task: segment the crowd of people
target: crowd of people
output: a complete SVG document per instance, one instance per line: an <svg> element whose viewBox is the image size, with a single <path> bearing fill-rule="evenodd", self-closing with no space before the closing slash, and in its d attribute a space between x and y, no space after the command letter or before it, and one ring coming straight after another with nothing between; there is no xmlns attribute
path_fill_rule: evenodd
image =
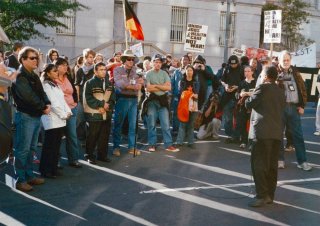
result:
<svg viewBox="0 0 320 226"><path fill-rule="evenodd" d="M160 124L165 151L174 152L188 148L195 148L194 139L220 139L219 131L223 125L226 136L225 143L238 144L240 148L247 149L252 152L251 162L254 179L256 184L257 197L250 206L260 206L273 201L278 168L284 168L284 150L290 146L295 148L297 160L297 167L307 171L311 170L311 166L307 163L306 152L300 119L307 101L307 94L301 75L291 64L291 54L283 50L279 58L249 59L245 56L239 58L233 54L215 74L202 55L193 56L190 52L179 59L168 55L164 56L157 54L152 57L147 56L142 60L135 56L131 50L116 52L108 59L90 49L84 49L82 56L78 58L75 65L71 68L67 57L61 56L58 50L50 49L46 55L45 62L41 62L43 56L34 48L15 42L12 54L6 56L0 51L0 76L13 82L8 93L7 85L0 85L0 101L13 104L15 113L12 119L15 131L13 150L15 172L17 179L16 189L27 192L32 190L34 185L44 184L44 178L55 178L61 175L59 168L60 149L62 138L66 139L66 149L69 166L76 168L82 168L79 162L81 146L85 148L84 159L94 165L97 161L110 162L110 155L118 157L126 152L136 156L141 155L141 150L137 150L136 139L138 121L140 118L147 129L148 151L154 153L157 149L157 125ZM33 172L33 160L39 141L43 143L39 169L42 177L36 177ZM120 148L123 135L123 130L127 131L128 149ZM114 144L109 152L108 145L110 135ZM287 145L284 145L283 132L286 131ZM319 119L317 118L317 132L319 132ZM319 108L317 112L319 118Z"/></svg>

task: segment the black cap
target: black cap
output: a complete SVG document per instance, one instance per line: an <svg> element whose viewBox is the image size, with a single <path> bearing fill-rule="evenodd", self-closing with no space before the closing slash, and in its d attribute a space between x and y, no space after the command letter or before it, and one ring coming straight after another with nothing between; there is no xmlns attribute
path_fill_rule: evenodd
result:
<svg viewBox="0 0 320 226"><path fill-rule="evenodd" d="M239 60L237 56L235 55L231 55L228 60L228 64L238 64L239 62Z"/></svg>

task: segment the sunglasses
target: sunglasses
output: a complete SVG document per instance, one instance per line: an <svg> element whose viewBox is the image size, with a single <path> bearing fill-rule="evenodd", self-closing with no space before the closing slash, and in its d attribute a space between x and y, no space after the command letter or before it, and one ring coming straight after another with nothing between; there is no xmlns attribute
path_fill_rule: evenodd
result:
<svg viewBox="0 0 320 226"><path fill-rule="evenodd" d="M126 61L134 61L134 58L127 58Z"/></svg>
<svg viewBox="0 0 320 226"><path fill-rule="evenodd" d="M33 60L39 60L39 58L37 57L28 57L28 59Z"/></svg>

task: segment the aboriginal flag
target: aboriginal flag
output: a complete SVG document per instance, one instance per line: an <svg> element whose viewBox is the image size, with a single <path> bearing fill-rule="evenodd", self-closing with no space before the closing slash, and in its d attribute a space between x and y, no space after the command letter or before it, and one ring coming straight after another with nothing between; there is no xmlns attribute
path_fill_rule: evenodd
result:
<svg viewBox="0 0 320 226"><path fill-rule="evenodd" d="M132 8L128 2L127 0L124 0L125 6L126 27L127 31L128 29L132 38L133 37L138 40L144 40L144 36L141 24L140 23Z"/></svg>

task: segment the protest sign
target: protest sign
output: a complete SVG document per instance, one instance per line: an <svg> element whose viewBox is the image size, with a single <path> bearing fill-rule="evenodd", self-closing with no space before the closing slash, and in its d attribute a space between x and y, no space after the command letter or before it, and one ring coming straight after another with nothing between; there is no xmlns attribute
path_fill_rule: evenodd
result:
<svg viewBox="0 0 320 226"><path fill-rule="evenodd" d="M142 43L137 43L139 44L136 44L132 46L130 46L131 51L132 49L133 54L137 56L138 57L142 57L143 55L143 50Z"/></svg>
<svg viewBox="0 0 320 226"><path fill-rule="evenodd" d="M186 37L184 47L184 51L202 53L204 53L206 40L208 28L208 26L204 25L194 24L188 23L187 28Z"/></svg>
<svg viewBox="0 0 320 226"><path fill-rule="evenodd" d="M264 43L280 43L281 41L281 37L282 17L282 10L271 10L269 11L265 11L264 14Z"/></svg>

